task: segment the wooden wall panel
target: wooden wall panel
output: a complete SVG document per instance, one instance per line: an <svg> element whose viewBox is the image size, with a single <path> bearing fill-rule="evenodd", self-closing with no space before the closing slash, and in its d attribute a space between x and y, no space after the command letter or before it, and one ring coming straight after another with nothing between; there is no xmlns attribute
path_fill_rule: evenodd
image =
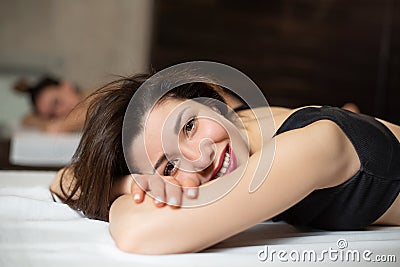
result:
<svg viewBox="0 0 400 267"><path fill-rule="evenodd" d="M154 68L159 69L181 62L196 60L210 60L228 64L244 72L256 82L265 94L270 104L294 107L302 105L317 104L340 105L348 101L356 102L364 113L392 119L400 124L400 113L397 102L399 98L399 30L398 1L386 0L321 0L239 1L217 0L155 0L155 16L151 57L151 63ZM382 52L383 34L390 25L390 59L382 61Z"/></svg>

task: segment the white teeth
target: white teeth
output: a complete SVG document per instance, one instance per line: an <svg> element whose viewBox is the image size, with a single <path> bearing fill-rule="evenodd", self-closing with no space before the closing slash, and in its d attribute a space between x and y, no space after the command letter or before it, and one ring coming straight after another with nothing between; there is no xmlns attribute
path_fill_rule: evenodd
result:
<svg viewBox="0 0 400 267"><path fill-rule="evenodd" d="M226 170L227 172L227 168L229 165L230 161L230 157L229 153L226 153L225 156L223 163L221 168L217 174L216 177L220 177L225 174Z"/></svg>
<svg viewBox="0 0 400 267"><path fill-rule="evenodd" d="M225 168L227 168L229 165L229 159L228 161L224 161L222 166Z"/></svg>

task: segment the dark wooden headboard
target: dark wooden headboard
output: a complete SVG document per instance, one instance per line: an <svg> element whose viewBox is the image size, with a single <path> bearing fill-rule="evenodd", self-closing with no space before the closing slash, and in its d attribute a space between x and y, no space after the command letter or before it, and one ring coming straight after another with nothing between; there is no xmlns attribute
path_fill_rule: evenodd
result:
<svg viewBox="0 0 400 267"><path fill-rule="evenodd" d="M228 64L242 71L255 81L262 90L271 105L280 105L292 107L311 104L322 104L339 106L351 100L361 107L362 112L400 123L400 1L392 0L281 0L277 1L255 0L251 1L221 0L155 0L151 60L151 66L157 70L177 63L196 60L209 60Z"/></svg>

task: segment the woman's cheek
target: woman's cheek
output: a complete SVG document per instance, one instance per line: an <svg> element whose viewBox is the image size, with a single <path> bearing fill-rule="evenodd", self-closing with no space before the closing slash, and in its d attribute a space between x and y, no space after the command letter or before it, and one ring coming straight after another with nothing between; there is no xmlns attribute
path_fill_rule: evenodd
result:
<svg viewBox="0 0 400 267"><path fill-rule="evenodd" d="M212 121L212 122L205 123L199 127L202 134L203 138L208 138L216 142L226 139L228 137L227 133L225 129L222 125L217 122Z"/></svg>

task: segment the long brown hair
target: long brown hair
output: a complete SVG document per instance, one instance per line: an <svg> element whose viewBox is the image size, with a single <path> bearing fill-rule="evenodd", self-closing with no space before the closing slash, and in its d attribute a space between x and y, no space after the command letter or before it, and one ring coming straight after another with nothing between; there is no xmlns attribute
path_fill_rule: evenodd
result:
<svg viewBox="0 0 400 267"><path fill-rule="evenodd" d="M148 74L141 74L126 78L122 78L107 84L89 96L90 102L80 142L68 170L74 175L74 179L69 182L65 189L65 174L61 176L60 185L62 192L66 196L65 201L72 208L81 211L89 218L108 221L109 210L112 200L110 194L113 184L121 178L130 173L124 157L122 142L122 131L124 116L128 115L128 121L134 131L129 132L129 143L137 136L142 129L142 118L149 106L145 98L140 103L136 103L132 112L126 112L131 99L140 86L152 75ZM160 101L170 97L184 99L209 98L224 103L223 97L215 91L215 86L201 82L195 82L178 86L167 93ZM220 110L222 114L226 114L226 110Z"/></svg>

